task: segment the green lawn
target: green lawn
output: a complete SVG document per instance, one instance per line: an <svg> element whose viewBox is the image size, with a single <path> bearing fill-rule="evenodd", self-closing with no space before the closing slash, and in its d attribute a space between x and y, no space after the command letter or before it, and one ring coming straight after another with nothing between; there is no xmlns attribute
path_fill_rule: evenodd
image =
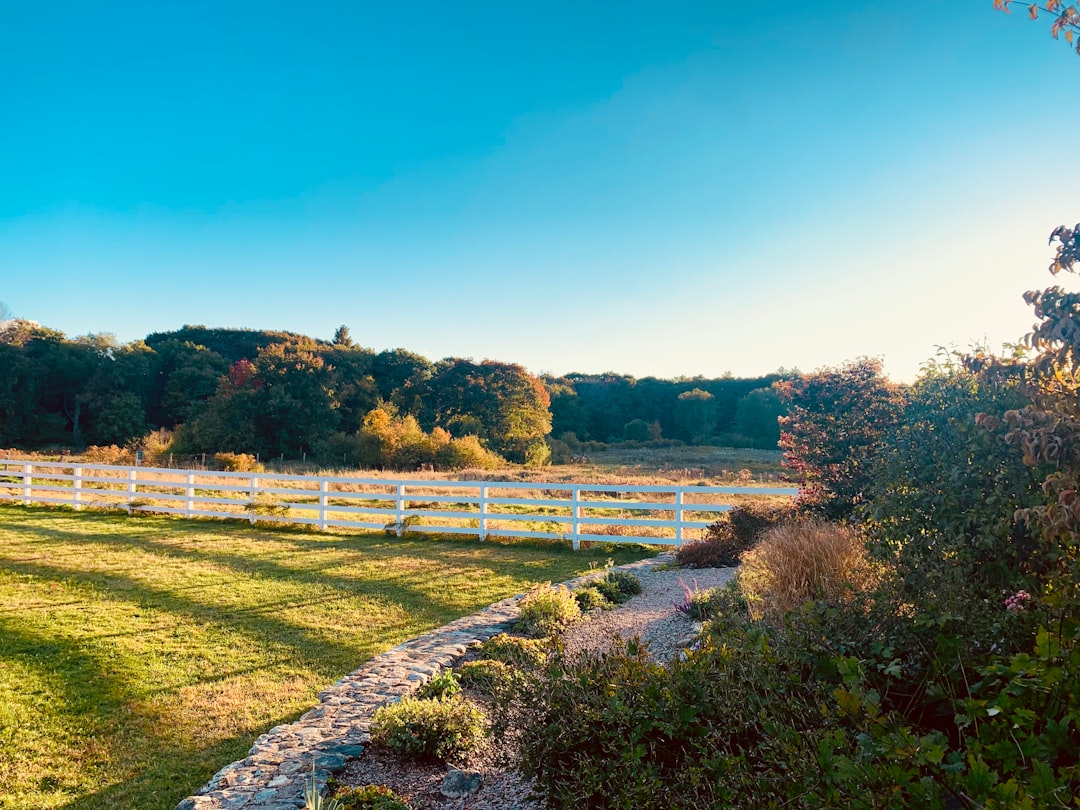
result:
<svg viewBox="0 0 1080 810"><path fill-rule="evenodd" d="M339 534L204 521L193 521L0 505L0 806L8 810L43 810L47 808L169 810L222 766L244 755L256 736L275 724L291 721L312 705L319 690L381 651L538 582L565 580L612 556L619 564L651 553L640 547L594 548L575 553L562 546Z"/></svg>

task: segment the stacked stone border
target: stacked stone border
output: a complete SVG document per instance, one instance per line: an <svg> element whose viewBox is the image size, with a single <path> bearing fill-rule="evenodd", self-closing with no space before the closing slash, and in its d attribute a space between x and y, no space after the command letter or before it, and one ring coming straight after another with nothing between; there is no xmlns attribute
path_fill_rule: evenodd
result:
<svg viewBox="0 0 1080 810"><path fill-rule="evenodd" d="M511 628L518 616L521 593L403 643L378 656L319 693L319 704L290 724L276 726L257 738L247 756L220 769L196 794L181 801L174 810L293 810L304 807L304 785L313 775L320 793L325 794L328 778L344 769L349 760L360 756L369 739L370 720L375 709L411 693L445 669L451 668L464 657L468 647ZM632 573L671 563L672 554L665 554L615 568ZM574 588L596 575L588 574L563 583Z"/></svg>

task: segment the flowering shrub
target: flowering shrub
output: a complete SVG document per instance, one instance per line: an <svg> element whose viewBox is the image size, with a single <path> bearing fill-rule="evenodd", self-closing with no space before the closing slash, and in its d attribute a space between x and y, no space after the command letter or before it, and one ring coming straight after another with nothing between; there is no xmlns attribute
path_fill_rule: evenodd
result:
<svg viewBox="0 0 1080 810"><path fill-rule="evenodd" d="M1009 611L1023 611L1030 603L1032 598L1028 592L1024 590L1020 590L1015 594L1005 599L1005 608Z"/></svg>

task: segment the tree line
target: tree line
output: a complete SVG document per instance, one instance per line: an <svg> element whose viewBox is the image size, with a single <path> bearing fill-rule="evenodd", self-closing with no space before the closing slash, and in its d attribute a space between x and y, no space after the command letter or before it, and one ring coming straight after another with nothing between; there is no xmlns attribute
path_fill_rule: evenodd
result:
<svg viewBox="0 0 1080 810"><path fill-rule="evenodd" d="M340 327L331 342L289 332L188 326L124 344L107 334L74 337L25 319L0 320L0 446L29 450L144 445L149 438L177 453L245 453L265 458L310 458L363 466L491 466L502 461L538 464L573 453L583 442L672 441L775 447L779 437L777 418L784 410L771 386L783 373L754 378L639 379L617 374L538 377L517 364L447 357L436 362L402 348L377 352L354 344L347 327Z"/></svg>

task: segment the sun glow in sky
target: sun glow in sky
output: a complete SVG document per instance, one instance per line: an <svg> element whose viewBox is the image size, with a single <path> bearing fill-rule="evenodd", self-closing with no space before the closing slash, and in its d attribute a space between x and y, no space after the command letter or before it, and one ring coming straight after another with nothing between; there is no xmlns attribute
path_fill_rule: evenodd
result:
<svg viewBox="0 0 1080 810"><path fill-rule="evenodd" d="M148 2L52 3L6 2L0 32L0 296L13 313L68 333L111 332L124 342L188 324L289 330L328 339L342 323L363 346L517 362L538 373L619 371L637 376L753 376L784 367L809 370L866 355L882 357L891 376L910 380L938 346L1016 341L1034 321L1021 292L1050 284L1048 232L1080 220L1080 202L1063 155L1078 132L1080 57L1048 35L1048 23L993 11L990 0L788 4L711 2L586 3Z"/></svg>

